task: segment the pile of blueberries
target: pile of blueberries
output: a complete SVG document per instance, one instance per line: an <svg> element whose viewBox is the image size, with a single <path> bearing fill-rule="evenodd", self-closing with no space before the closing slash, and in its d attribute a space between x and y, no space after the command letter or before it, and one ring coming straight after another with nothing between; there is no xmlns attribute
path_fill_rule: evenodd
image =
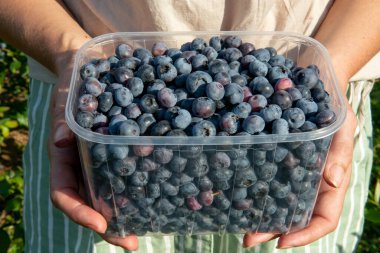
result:
<svg viewBox="0 0 380 253"><path fill-rule="evenodd" d="M182 45L180 49L170 48L163 42L154 43L151 50L144 48L133 49L129 44L120 44L116 47L115 54L106 59L94 59L81 67L80 74L82 81L77 102L76 121L81 127L106 135L141 136L243 136L277 134L283 135L311 131L328 126L337 120L317 66L298 67L291 59L279 54L272 47L256 48L252 43L244 42L237 36L214 36L207 42L201 37ZM318 140L279 143L208 145L128 145L89 143L88 164L84 164L87 176L91 179L90 187L95 191L94 205L108 219L108 234L123 236L128 234L165 233L187 234L196 233L239 233L250 231L285 233L292 229L306 225L311 215L331 137L326 137Z"/></svg>

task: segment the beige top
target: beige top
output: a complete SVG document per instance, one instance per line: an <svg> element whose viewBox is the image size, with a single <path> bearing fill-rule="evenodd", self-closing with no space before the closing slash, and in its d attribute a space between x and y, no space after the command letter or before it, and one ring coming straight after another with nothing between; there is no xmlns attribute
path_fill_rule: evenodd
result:
<svg viewBox="0 0 380 253"><path fill-rule="evenodd" d="M224 0L145 0L112 0L108 1L102 0L63 0L80 25L92 36L113 32L170 31L205 31L220 30L265 31L284 31L300 33L311 37L324 18L332 4L334 0L321 0L317 1L309 0ZM31 77L48 82L55 82L55 76L36 62L30 59L30 73ZM379 68L373 68L380 65L380 54L378 54L369 65L362 69L353 79L370 79L380 76Z"/></svg>

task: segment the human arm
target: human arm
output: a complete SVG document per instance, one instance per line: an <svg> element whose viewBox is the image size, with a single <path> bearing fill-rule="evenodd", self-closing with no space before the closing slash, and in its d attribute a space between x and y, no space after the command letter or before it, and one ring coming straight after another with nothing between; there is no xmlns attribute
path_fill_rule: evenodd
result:
<svg viewBox="0 0 380 253"><path fill-rule="evenodd" d="M315 38L321 42L329 51L341 90L345 94L349 79L380 50L380 1L365 0L365 1L336 0L316 33ZM356 129L356 118L346 99L347 109L347 117L342 127L334 136L324 173L319 194L310 225L306 228L296 232L280 236L278 248L286 248L306 245L315 241L336 229L342 211L345 195L349 185L354 142L354 133ZM246 234L243 245L250 247L279 236L271 234Z"/></svg>
<svg viewBox="0 0 380 253"><path fill-rule="evenodd" d="M73 159L78 153L74 138L64 119L64 111L71 72L73 56L78 48L91 38L69 14L61 2L49 0L31 0L27 1L13 0L3 0L0 5L0 33L2 38L40 62L57 75L58 80L54 87L51 104L52 126L49 138L49 151L51 170L51 198L55 206L61 210L72 220L101 234L106 241L131 250L137 249L137 239L134 235L124 238L114 238L103 235L106 229L107 224L103 216L85 204L82 183L79 176L81 170L78 159Z"/></svg>

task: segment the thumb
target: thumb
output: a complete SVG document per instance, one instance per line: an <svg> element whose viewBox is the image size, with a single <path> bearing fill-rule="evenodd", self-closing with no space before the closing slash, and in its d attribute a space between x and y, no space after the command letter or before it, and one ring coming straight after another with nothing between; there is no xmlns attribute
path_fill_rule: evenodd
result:
<svg viewBox="0 0 380 253"><path fill-rule="evenodd" d="M347 117L344 123L339 131L335 134L333 139L331 145L324 173L324 178L328 184L336 188L340 187L345 177L346 172L350 167L352 160L354 144L354 135L357 125L357 121L355 116L350 106L347 104L348 109L347 112Z"/></svg>

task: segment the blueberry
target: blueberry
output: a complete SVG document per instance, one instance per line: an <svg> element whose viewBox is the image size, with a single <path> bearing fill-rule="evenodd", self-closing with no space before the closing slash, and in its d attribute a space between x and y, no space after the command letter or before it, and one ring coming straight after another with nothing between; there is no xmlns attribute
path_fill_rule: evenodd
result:
<svg viewBox="0 0 380 253"><path fill-rule="evenodd" d="M270 184L270 191L273 197L278 198L285 198L289 193L291 189L289 182L287 183L289 184L283 184L279 182L276 180L272 180Z"/></svg>
<svg viewBox="0 0 380 253"><path fill-rule="evenodd" d="M293 102L294 102L302 98L303 97L299 89L294 87L290 87L292 88L287 88L286 91L288 92L291 97Z"/></svg>
<svg viewBox="0 0 380 253"><path fill-rule="evenodd" d="M208 177L215 183L217 181L226 181L232 178L233 174L233 171L228 169L222 170L214 170L216 169L212 170L208 173Z"/></svg>
<svg viewBox="0 0 380 253"><path fill-rule="evenodd" d="M187 99L188 97L188 92L184 89L180 88L178 88L174 90L174 92L177 97L177 105L179 105L181 101Z"/></svg>
<svg viewBox="0 0 380 253"><path fill-rule="evenodd" d="M153 158L154 156L155 161L161 164L166 164L170 162L173 156L173 151L170 149L165 147L157 146L156 146L153 153Z"/></svg>
<svg viewBox="0 0 380 253"><path fill-rule="evenodd" d="M206 97L201 97L196 99L195 99L192 104L192 111L194 116L204 118L208 118L212 116L215 112L216 108L215 103L213 100Z"/></svg>
<svg viewBox="0 0 380 253"><path fill-rule="evenodd" d="M156 69L158 78L159 78L165 82L169 82L173 81L176 77L178 73L176 67L170 63L165 63L158 65Z"/></svg>
<svg viewBox="0 0 380 253"><path fill-rule="evenodd" d="M125 158L112 161L112 168L116 175L123 176L129 176L133 174L131 173L134 173L136 169L136 162L134 158L130 157L125 157Z"/></svg>
<svg viewBox="0 0 380 253"><path fill-rule="evenodd" d="M151 53L148 49L144 48L138 48L133 51L133 56L141 60L145 60L147 58L152 58L153 55Z"/></svg>
<svg viewBox="0 0 380 253"><path fill-rule="evenodd" d="M285 57L282 55L274 55L273 57L272 55L268 62L271 66L278 66L285 65Z"/></svg>
<svg viewBox="0 0 380 253"><path fill-rule="evenodd" d="M206 41L202 38L196 38L191 42L190 46L191 50L196 50L194 51L202 52L202 51L206 46L207 48L207 44Z"/></svg>
<svg viewBox="0 0 380 253"><path fill-rule="evenodd" d="M268 72L268 68L266 64L258 60L253 60L249 65L249 71L252 75L257 76L266 76Z"/></svg>
<svg viewBox="0 0 380 253"><path fill-rule="evenodd" d="M191 58L191 63L192 69L197 71L198 70L206 70L208 66L208 59L205 55L201 54L198 54Z"/></svg>
<svg viewBox="0 0 380 253"><path fill-rule="evenodd" d="M83 85L85 90L87 94L90 94L96 97L98 97L103 91L101 84L96 78L92 77L87 77L83 82L82 86Z"/></svg>
<svg viewBox="0 0 380 253"><path fill-rule="evenodd" d="M187 160L187 159L177 154L174 154L170 162L169 161L168 167L172 172L177 173L181 173L186 168Z"/></svg>
<svg viewBox="0 0 380 253"><path fill-rule="evenodd" d="M247 188L245 187L236 187L228 194L230 194L230 198L232 201L241 200L245 199L247 196Z"/></svg>
<svg viewBox="0 0 380 253"><path fill-rule="evenodd" d="M83 112L88 112L90 113L95 112L98 107L98 100L93 95L89 94L85 94L79 97L78 105L78 109Z"/></svg>
<svg viewBox="0 0 380 253"><path fill-rule="evenodd" d="M194 158L192 158L188 159L186 166L185 173L190 176L193 177L201 177L205 175L209 170L209 166L207 158L207 157L204 153L199 156L200 157Z"/></svg>
<svg viewBox="0 0 380 253"><path fill-rule="evenodd" d="M265 121L260 116L254 115L252 115L243 120L242 128L245 129L243 130L251 134L255 134L260 132L264 130L265 126Z"/></svg>
<svg viewBox="0 0 380 253"><path fill-rule="evenodd" d="M134 97L140 96L138 95L142 94L144 87L143 81L139 78L138 77L134 77L127 80L126 87L129 88Z"/></svg>
<svg viewBox="0 0 380 253"><path fill-rule="evenodd" d="M82 127L87 128L91 128L93 125L94 120L94 116L93 114L89 112L85 112L79 111L76 116L76 122Z"/></svg>
<svg viewBox="0 0 380 253"><path fill-rule="evenodd" d="M173 91L174 90L172 90L168 88L164 88L160 90L159 90L157 94L157 99L161 106L168 108L171 107L175 106L175 105L177 102L177 97Z"/></svg>
<svg viewBox="0 0 380 253"><path fill-rule="evenodd" d="M300 146L295 149L296 153L297 156L302 159L306 159L310 157L315 153L316 149L316 147L314 143L310 141L305 141L307 142L303 142Z"/></svg>
<svg viewBox="0 0 380 253"><path fill-rule="evenodd" d="M137 119L142 113L140 107L135 103L130 103L124 110L124 115L129 119Z"/></svg>
<svg viewBox="0 0 380 253"><path fill-rule="evenodd" d="M238 104L242 102L243 102L244 97L242 88L237 84L235 83L230 83L232 84L227 84L225 87L225 95L224 97L228 103L233 104Z"/></svg>
<svg viewBox="0 0 380 253"><path fill-rule="evenodd" d="M174 62L174 66L176 67L178 74L190 74L192 71L192 66L190 62L185 58L179 58Z"/></svg>
<svg viewBox="0 0 380 253"><path fill-rule="evenodd" d="M153 66L152 66L148 64L144 64L140 66L135 73L135 76L140 78L144 83L149 82L151 82L155 80L155 72Z"/></svg>
<svg viewBox="0 0 380 253"><path fill-rule="evenodd" d="M228 48L223 52L222 57L224 59L228 62L231 62L240 60L243 56L239 49L235 48ZM220 56L220 53L219 54Z"/></svg>
<svg viewBox="0 0 380 253"><path fill-rule="evenodd" d="M154 95L149 94L145 94L141 99L139 104L143 112L150 113L154 113L158 110L159 106L157 103L157 102Z"/></svg>
<svg viewBox="0 0 380 253"><path fill-rule="evenodd" d="M225 93L224 87L221 83L217 82L211 82L206 85L206 93L208 98L215 100L220 100L224 97Z"/></svg>
<svg viewBox="0 0 380 253"><path fill-rule="evenodd" d="M115 90L114 93L114 99L117 104L122 107L125 107L132 103L133 97L133 95L129 89L125 87L121 87L121 88Z"/></svg>
<svg viewBox="0 0 380 253"><path fill-rule="evenodd" d="M275 89L275 91L282 90L287 90L293 88L294 88L294 86L293 82L290 78L286 77L278 79L274 87Z"/></svg>
<svg viewBox="0 0 380 253"><path fill-rule="evenodd" d="M271 84L275 85L278 80L282 78L286 78L289 77L288 74L290 72L286 67L282 66L274 66L268 70L267 76L266 76L268 80Z"/></svg>
<svg viewBox="0 0 380 253"><path fill-rule="evenodd" d="M111 92L102 92L98 97L98 108L100 111L105 113L109 111L113 104L113 96Z"/></svg>
<svg viewBox="0 0 380 253"><path fill-rule="evenodd" d="M134 73L129 69L125 67L119 67L115 69L114 68L113 73L114 77L117 82L122 84L128 82L126 81L134 76Z"/></svg>
<svg viewBox="0 0 380 253"><path fill-rule="evenodd" d="M214 48L217 52L221 50L222 49L224 45L224 41L218 36L213 36L215 37L211 37L209 41L209 45Z"/></svg>
<svg viewBox="0 0 380 253"><path fill-rule="evenodd" d="M210 206L212 204L213 200L213 193L210 189L210 191L206 191L200 192L198 196L197 197L199 203L203 206Z"/></svg>
<svg viewBox="0 0 380 253"><path fill-rule="evenodd" d="M111 173L110 173L107 175L111 186L114 192L114 193L118 194L124 191L125 189L125 184L123 180L119 177L115 176Z"/></svg>
<svg viewBox="0 0 380 253"><path fill-rule="evenodd" d="M311 93L310 89L305 86L296 86L296 87L300 92L302 96L302 98L307 99L311 99Z"/></svg>
<svg viewBox="0 0 380 253"><path fill-rule="evenodd" d="M161 165L154 161L150 158L144 158L139 160L138 161L138 169L142 171L148 171L146 172L154 171L160 168Z"/></svg>
<svg viewBox="0 0 380 253"><path fill-rule="evenodd" d="M229 134L233 134L237 132L239 127L239 119L237 115L232 112L227 112L221 117L220 121L219 126L221 130L226 132Z"/></svg>
<svg viewBox="0 0 380 253"><path fill-rule="evenodd" d="M238 36L228 36L224 39L225 47L230 48L230 47L239 48L241 46L242 42L241 38Z"/></svg>
<svg viewBox="0 0 380 253"><path fill-rule="evenodd" d="M208 69L209 73L214 76L215 75L218 73L223 72L227 72L231 69L230 68L228 64L225 60L221 59L217 59L210 62L209 61Z"/></svg>
<svg viewBox="0 0 380 253"><path fill-rule="evenodd" d="M169 179L170 178L172 174L169 170L164 167L162 167L157 170L151 172L150 175L150 181L153 183L162 183Z"/></svg>
<svg viewBox="0 0 380 253"><path fill-rule="evenodd" d="M161 185L161 193L166 196L175 196L177 195L179 191L179 187L177 186L175 186L167 182L163 182Z"/></svg>
<svg viewBox="0 0 380 253"><path fill-rule="evenodd" d="M216 153L210 156L210 166L214 169L218 169L216 170L223 169L228 169L231 163L231 160L229 156L224 152L216 152Z"/></svg>
<svg viewBox="0 0 380 253"><path fill-rule="evenodd" d="M247 210L252 207L253 201L252 199L240 199L242 200L237 200L233 201L232 205L234 206L232 207L238 210Z"/></svg>
<svg viewBox="0 0 380 253"><path fill-rule="evenodd" d="M272 122L272 134L278 134L285 135L289 133L289 127L288 123L285 119L279 118L281 119L277 119Z"/></svg>
<svg viewBox="0 0 380 253"><path fill-rule="evenodd" d="M179 58L182 53L182 51L176 48L170 48L166 50L165 55L166 55L172 58L174 62Z"/></svg>
<svg viewBox="0 0 380 253"><path fill-rule="evenodd" d="M198 189L200 189L200 191L211 191L213 187L213 182L206 176L201 176L203 177L199 177L196 181L195 179L195 183Z"/></svg>
<svg viewBox="0 0 380 253"><path fill-rule="evenodd" d="M248 102L251 107L253 112L257 112L261 110L267 106L267 100L264 95L259 94L258 94L251 96L248 100Z"/></svg>
<svg viewBox="0 0 380 253"><path fill-rule="evenodd" d="M296 182L300 182L302 181L304 177L306 172L304 168L300 166L299 166L289 169L289 176L291 180Z"/></svg>
<svg viewBox="0 0 380 253"><path fill-rule="evenodd" d="M316 124L310 121L305 121L303 125L300 127L300 131L301 130L304 132L313 131L318 129Z"/></svg>
<svg viewBox="0 0 380 253"><path fill-rule="evenodd" d="M151 94L157 96L157 93L162 89L166 87L166 86L165 82L160 79L157 79L150 83L146 89L146 93Z"/></svg>
<svg viewBox="0 0 380 253"><path fill-rule="evenodd" d="M243 88L247 85L247 81L246 77L245 77L242 75L233 75L231 78L231 82L236 83L242 87Z"/></svg>
<svg viewBox="0 0 380 253"><path fill-rule="evenodd" d="M120 59L125 58L132 56L133 50L133 49L130 45L126 44L120 44L116 47L115 52L116 56Z"/></svg>
<svg viewBox="0 0 380 253"><path fill-rule="evenodd" d="M231 83L231 79L230 75L226 72L221 72L217 73L214 77L214 82L217 82L223 85L224 86Z"/></svg>
<svg viewBox="0 0 380 253"><path fill-rule="evenodd" d="M136 156L140 157L144 157L148 156L153 153L154 147L153 145L133 145L133 151Z"/></svg>
<svg viewBox="0 0 380 253"><path fill-rule="evenodd" d="M258 178L263 181L268 182L272 181L272 180L275 176L277 172L277 165L273 163L265 162L263 165L255 167L255 172Z"/></svg>
<svg viewBox="0 0 380 253"><path fill-rule="evenodd" d="M265 198L265 196L267 196L269 192L269 185L267 182L259 180L250 187L248 189L248 196L258 199Z"/></svg>
<svg viewBox="0 0 380 253"><path fill-rule="evenodd" d="M231 203L228 199L223 193L224 192L217 192L219 193L214 196L214 200L213 203L215 207L221 210L225 210L229 208L231 204Z"/></svg>
<svg viewBox="0 0 380 253"><path fill-rule="evenodd" d="M199 189L191 182L187 182L189 183L184 184L179 187L179 192L180 196L187 198L195 196L199 194Z"/></svg>
<svg viewBox="0 0 380 253"><path fill-rule="evenodd" d="M113 144L107 146L108 152L109 157L112 159L122 159L126 158L129 152L129 147L126 145L117 145Z"/></svg>
<svg viewBox="0 0 380 253"><path fill-rule="evenodd" d="M135 57L127 57L129 58L124 58L118 61L116 65L117 68L120 67L128 68L129 69L133 71L134 71L138 68L141 63L141 60Z"/></svg>
<svg viewBox="0 0 380 253"><path fill-rule="evenodd" d="M216 59L218 55L217 51L212 47L208 46L210 47L205 47L202 52L202 54L206 56L209 62Z"/></svg>
<svg viewBox="0 0 380 253"><path fill-rule="evenodd" d="M162 198L160 199L159 199L155 202L154 207L160 214L165 215L169 215L175 212L176 206L175 206L171 203L170 202L167 198Z"/></svg>
<svg viewBox="0 0 380 253"><path fill-rule="evenodd" d="M253 94L260 94L267 98L269 98L274 92L274 90L272 86L266 78L261 76L257 76L259 77L256 77L251 81L249 85L251 89Z"/></svg>
<svg viewBox="0 0 380 253"><path fill-rule="evenodd" d="M205 87L206 84L212 82L212 79L210 75L205 72L201 71L197 71L190 73L186 81L186 87L189 93L193 94L203 87Z"/></svg>
<svg viewBox="0 0 380 253"><path fill-rule="evenodd" d="M106 127L108 123L108 118L104 114L96 112L95 114L94 112L94 119L92 128L93 130L101 127Z"/></svg>
<svg viewBox="0 0 380 253"><path fill-rule="evenodd" d="M263 165L265 163L266 159L266 152L268 151L262 150L254 150L252 156L253 154L253 164L256 165Z"/></svg>
<svg viewBox="0 0 380 253"><path fill-rule="evenodd" d="M187 206L189 209L194 211L199 210L203 207L202 206L194 196L186 198L186 202Z"/></svg>
<svg viewBox="0 0 380 253"><path fill-rule="evenodd" d="M311 99L307 99L303 98L299 100L298 100L296 104L296 107L301 109L304 113L306 116L311 115L317 112L318 110L318 105Z"/></svg>
<svg viewBox="0 0 380 253"><path fill-rule="evenodd" d="M123 121L119 124L117 134L125 136L139 136L140 134L140 130L139 125L133 120L128 120L130 119Z"/></svg>
<svg viewBox="0 0 380 253"><path fill-rule="evenodd" d="M215 190L219 190L222 191L227 190L231 188L231 184L229 180L222 180L218 181L213 181L213 186Z"/></svg>
<svg viewBox="0 0 380 253"><path fill-rule="evenodd" d="M152 47L152 52L153 56L160 56L164 54L168 48L166 44L163 42L155 42Z"/></svg>
<svg viewBox="0 0 380 253"><path fill-rule="evenodd" d="M273 162L279 163L284 160L288 153L289 152L288 149L287 149L283 147L278 145L276 149L272 150L267 152L266 155L268 161Z"/></svg>
<svg viewBox="0 0 380 253"><path fill-rule="evenodd" d="M89 77L98 78L99 74L99 73L95 65L91 63L86 63L88 64L83 65L80 70L80 75L82 79L83 80L84 80Z"/></svg>
<svg viewBox="0 0 380 253"><path fill-rule="evenodd" d="M255 46L251 43L245 42L246 43L242 43L239 47L239 48L243 55L247 55L254 51L255 50Z"/></svg>
<svg viewBox="0 0 380 253"><path fill-rule="evenodd" d="M100 59L96 64L96 68L100 76L101 76L105 75L109 70L110 72L111 66L111 62L106 59Z"/></svg>
<svg viewBox="0 0 380 253"><path fill-rule="evenodd" d="M154 117L151 113L145 113L138 117L137 122L138 125L140 129L140 134L145 134L150 132L150 128L153 126L156 121Z"/></svg>
<svg viewBox="0 0 380 253"><path fill-rule="evenodd" d="M109 132L112 134L117 134L119 133L119 129L121 122L122 122L128 119L124 116L125 115L119 114L116 115L111 117L111 119L109 123Z"/></svg>
<svg viewBox="0 0 380 253"><path fill-rule="evenodd" d="M239 74L240 70L240 65L241 65L239 61L233 61L229 63L230 70L229 73L232 73L231 71L235 72L235 73ZM230 75L233 76L232 74Z"/></svg>
<svg viewBox="0 0 380 253"><path fill-rule="evenodd" d="M317 125L321 128L326 127L330 125L336 121L336 114L331 110L327 110L329 109L319 112L316 116L316 120L315 120Z"/></svg>
<svg viewBox="0 0 380 253"><path fill-rule="evenodd" d="M264 62L268 62L269 61L271 56L269 51L268 50L264 48L259 48L261 49L257 49L250 53L254 56L260 61Z"/></svg>
<svg viewBox="0 0 380 253"><path fill-rule="evenodd" d="M292 99L288 92L287 92L284 90L277 90L273 95L271 100L273 104L277 104L282 110L285 110L291 107L292 105Z"/></svg>
<svg viewBox="0 0 380 253"><path fill-rule="evenodd" d="M152 129L150 134L153 136L163 136L167 134L171 129L171 127L170 123L166 120L162 120L153 125Z"/></svg>
<svg viewBox="0 0 380 253"><path fill-rule="evenodd" d="M146 187L147 191L147 197L152 198L156 198L160 197L161 193L160 184L156 183L157 184L152 183L148 183Z"/></svg>
<svg viewBox="0 0 380 253"><path fill-rule="evenodd" d="M209 136L215 136L216 134L216 129L214 125L214 124L207 120L202 120L194 125L192 128L192 135L195 136L200 136L204 137Z"/></svg>
<svg viewBox="0 0 380 253"><path fill-rule="evenodd" d="M195 158L200 156L203 151L203 146L199 145L184 145L186 146L181 146L181 155L186 158Z"/></svg>
<svg viewBox="0 0 380 253"><path fill-rule="evenodd" d="M314 87L318 82L319 78L317 74L314 69L310 68L304 68L296 73L294 80L297 85L302 85L310 89Z"/></svg>

